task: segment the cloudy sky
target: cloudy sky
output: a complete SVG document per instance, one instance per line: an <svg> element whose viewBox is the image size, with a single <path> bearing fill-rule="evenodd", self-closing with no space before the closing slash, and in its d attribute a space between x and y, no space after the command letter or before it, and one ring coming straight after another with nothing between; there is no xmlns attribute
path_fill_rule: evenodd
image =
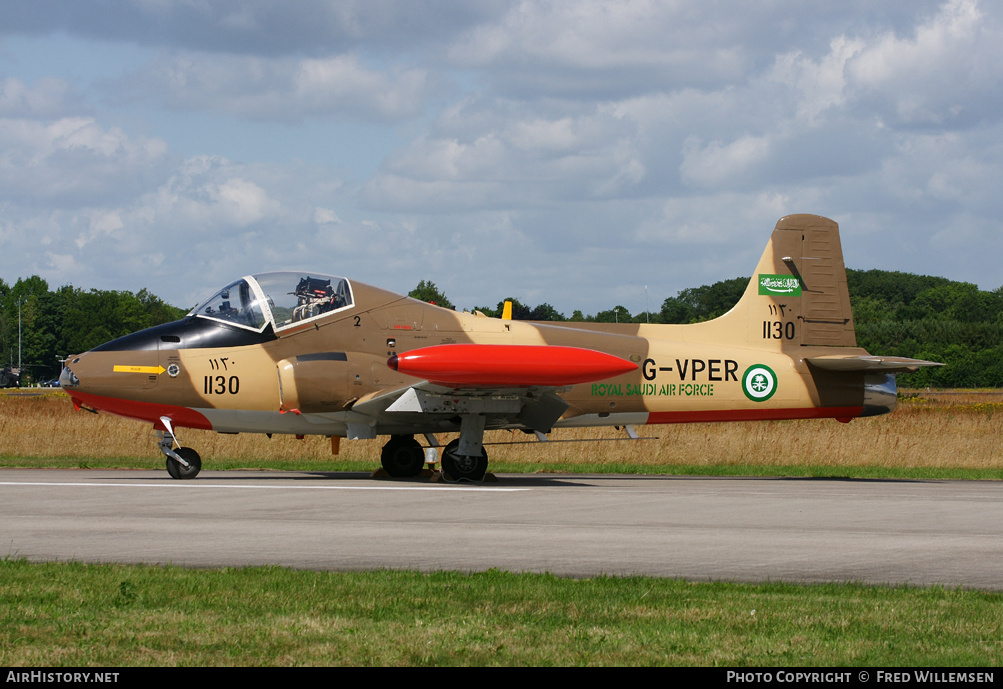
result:
<svg viewBox="0 0 1003 689"><path fill-rule="evenodd" d="M986 0L694 1L316 0L14 0L0 4L0 276L9 283L35 273L56 285L137 291L143 287L179 306L190 306L236 276L295 267L341 275L402 292L431 279L461 308L494 304L505 296L591 314L620 303L635 313L653 309L681 289L750 274L778 217L793 212L818 213L839 221L847 266L940 275L994 289L1003 283L1003 8Z"/></svg>

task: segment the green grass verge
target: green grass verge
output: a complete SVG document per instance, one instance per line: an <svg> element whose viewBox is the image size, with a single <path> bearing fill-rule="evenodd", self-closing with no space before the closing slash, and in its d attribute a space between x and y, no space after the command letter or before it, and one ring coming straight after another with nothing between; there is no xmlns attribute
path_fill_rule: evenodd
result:
<svg viewBox="0 0 1003 689"><path fill-rule="evenodd" d="M659 665L788 666L998 666L1003 659L1003 595L957 589L820 585L692 583L668 579L603 577L578 580L490 571L476 574L383 571L367 573L312 572L273 568L194 570L171 567L33 563L0 559L0 666L351 665Z"/></svg>
<svg viewBox="0 0 1003 689"><path fill-rule="evenodd" d="M503 462L493 462L489 468L496 473L580 473L646 475L688 475L713 476L848 478L931 480L1003 480L1003 469L975 469L944 467L833 466L768 465L752 464L678 464L654 466L612 463L576 464L545 463L533 464L507 464Z"/></svg>
<svg viewBox="0 0 1003 689"><path fill-rule="evenodd" d="M490 463L492 473L529 474L533 473L552 474L567 473L580 474L677 475L782 477L845 478L920 480L1003 480L1003 469L976 469L945 467L834 466L816 465L700 464L641 465L625 463L599 462L585 464L556 462L520 463L499 461ZM339 460L281 460L214 458L203 462L203 470L256 470L346 472L373 472L381 467L377 461ZM164 459L159 457L119 457L82 460L78 457L24 457L0 456L0 468L125 469L164 470Z"/></svg>

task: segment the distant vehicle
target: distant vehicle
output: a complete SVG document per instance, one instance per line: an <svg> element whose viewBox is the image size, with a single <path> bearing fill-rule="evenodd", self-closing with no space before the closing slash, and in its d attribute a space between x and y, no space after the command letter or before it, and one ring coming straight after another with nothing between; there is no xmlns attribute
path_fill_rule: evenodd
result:
<svg viewBox="0 0 1003 689"><path fill-rule="evenodd" d="M13 369L9 366L5 366L1 372L0 370L0 388L15 388L20 386L20 382L19 375L13 371Z"/></svg>

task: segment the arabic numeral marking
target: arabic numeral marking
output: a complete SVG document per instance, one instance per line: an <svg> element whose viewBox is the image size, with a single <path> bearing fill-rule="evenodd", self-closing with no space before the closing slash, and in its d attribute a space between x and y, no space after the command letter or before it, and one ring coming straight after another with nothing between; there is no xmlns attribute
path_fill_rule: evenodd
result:
<svg viewBox="0 0 1003 689"><path fill-rule="evenodd" d="M779 340L783 339L790 340L794 340L796 333L796 328L794 322L770 321L763 321L763 330L762 335L763 339L774 339Z"/></svg>
<svg viewBox="0 0 1003 689"><path fill-rule="evenodd" d="M221 375L216 376L204 376L203 385L203 395L218 395L227 394L236 395L239 391L239 378L235 376L226 377Z"/></svg>

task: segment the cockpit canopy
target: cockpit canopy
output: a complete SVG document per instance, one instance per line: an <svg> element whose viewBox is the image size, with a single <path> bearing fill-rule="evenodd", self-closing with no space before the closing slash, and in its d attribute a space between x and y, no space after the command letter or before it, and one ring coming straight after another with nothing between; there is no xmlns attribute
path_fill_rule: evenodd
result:
<svg viewBox="0 0 1003 689"><path fill-rule="evenodd" d="M188 315L220 321L261 332L270 323L276 332L300 322L349 308L354 304L350 285L347 279L323 274L284 271L264 273L244 277L224 287L194 308Z"/></svg>

